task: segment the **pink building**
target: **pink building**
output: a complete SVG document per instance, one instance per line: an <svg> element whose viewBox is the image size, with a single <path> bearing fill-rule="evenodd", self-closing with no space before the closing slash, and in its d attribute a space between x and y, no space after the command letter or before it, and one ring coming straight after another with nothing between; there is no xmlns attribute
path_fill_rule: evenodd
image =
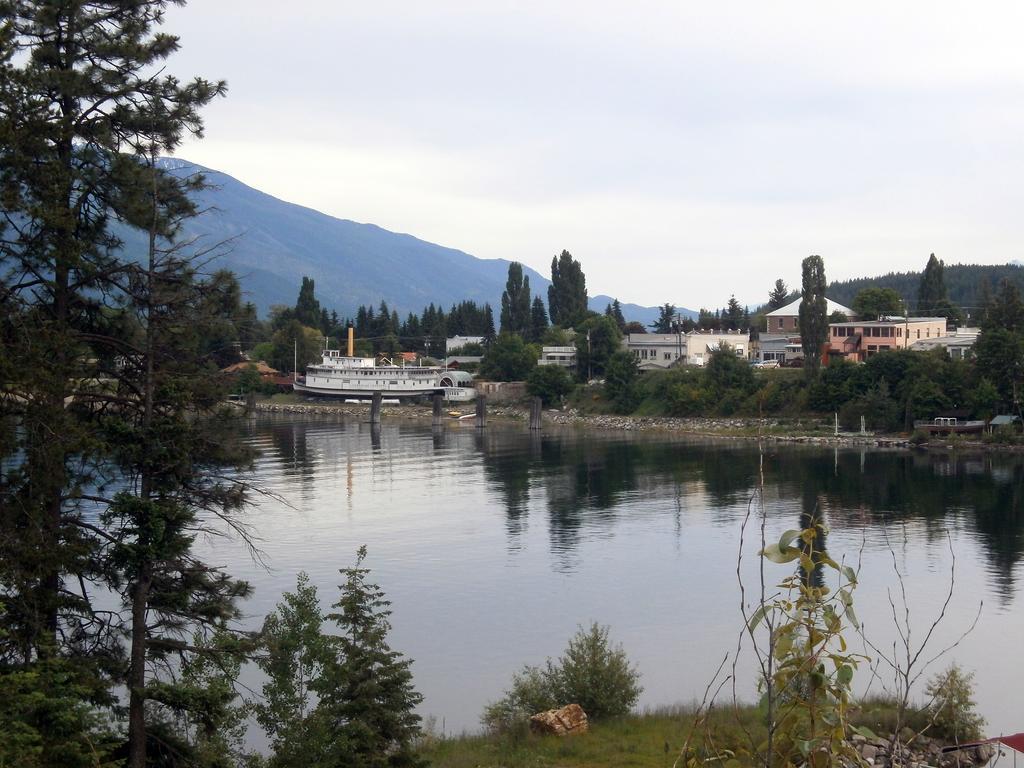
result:
<svg viewBox="0 0 1024 768"><path fill-rule="evenodd" d="M861 321L829 324L828 352L830 357L844 357L857 361L862 361L879 352L897 349L904 349L918 340L939 338L947 335L946 318L898 318L894 317L875 321Z"/></svg>

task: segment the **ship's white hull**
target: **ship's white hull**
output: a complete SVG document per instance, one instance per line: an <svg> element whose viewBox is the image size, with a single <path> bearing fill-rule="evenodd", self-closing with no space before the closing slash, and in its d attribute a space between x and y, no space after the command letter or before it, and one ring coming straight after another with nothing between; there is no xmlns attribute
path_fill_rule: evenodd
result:
<svg viewBox="0 0 1024 768"><path fill-rule="evenodd" d="M375 392L380 392L385 399L426 397L438 392L443 392L443 388L436 386L417 388L390 389L385 386L380 389L372 390L345 387L315 386L307 385L296 381L293 385L293 391L305 394L363 399L371 399Z"/></svg>
<svg viewBox="0 0 1024 768"><path fill-rule="evenodd" d="M306 375L293 383L293 390L302 394L345 398L370 399L378 392L384 399L412 399L441 394L448 400L467 401L474 399L476 395L474 388L465 385L469 380L468 375L460 372L425 366L376 365L374 359L343 356L336 350L325 350L322 364L307 366Z"/></svg>

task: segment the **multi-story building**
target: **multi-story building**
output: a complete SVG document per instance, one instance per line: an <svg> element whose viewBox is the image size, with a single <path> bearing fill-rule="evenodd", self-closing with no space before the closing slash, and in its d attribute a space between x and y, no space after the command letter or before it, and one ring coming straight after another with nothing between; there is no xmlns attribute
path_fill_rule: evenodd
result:
<svg viewBox="0 0 1024 768"><path fill-rule="evenodd" d="M947 336L946 318L918 318L888 317L873 321L860 321L829 324L828 351L830 357L845 357L853 360L862 361L879 352L897 349L905 349L915 342L921 340L937 339Z"/></svg>
<svg viewBox="0 0 1024 768"><path fill-rule="evenodd" d="M712 332L692 331L686 334L686 352L688 364L701 366L705 364L713 351L724 346L729 347L737 357L747 359L749 350L749 332L734 331Z"/></svg>
<svg viewBox="0 0 1024 768"><path fill-rule="evenodd" d="M628 334L623 340L623 345L637 360L641 371L664 369L680 364L703 365L710 356L712 350L723 345L729 346L737 355L746 358L749 348L749 335L745 332L708 332L692 331L688 333L664 334Z"/></svg>
<svg viewBox="0 0 1024 768"><path fill-rule="evenodd" d="M802 299L798 299L786 305L766 314L767 326L765 333L769 335L780 336L800 336L799 323L799 307ZM826 297L826 315L830 317L833 313L838 312L851 319L855 317L855 313L850 309Z"/></svg>
<svg viewBox="0 0 1024 768"><path fill-rule="evenodd" d="M633 354L637 361L641 370L652 370L668 368L675 364L679 359L684 358L686 349L685 334L630 333L624 337L623 344L626 349Z"/></svg>
<svg viewBox="0 0 1024 768"><path fill-rule="evenodd" d="M538 365L557 365L574 371L576 367L576 350L575 346L544 346L538 361Z"/></svg>

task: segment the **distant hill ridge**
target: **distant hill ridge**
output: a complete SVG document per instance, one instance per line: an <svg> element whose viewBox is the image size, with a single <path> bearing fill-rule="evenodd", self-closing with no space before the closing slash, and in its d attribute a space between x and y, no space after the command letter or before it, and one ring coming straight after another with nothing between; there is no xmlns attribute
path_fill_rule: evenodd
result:
<svg viewBox="0 0 1024 768"><path fill-rule="evenodd" d="M351 316L359 305L378 305L382 299L401 314L420 311L431 303L445 309L464 300L491 303L497 317L510 261L503 259L480 259L462 251L437 245L409 235L388 231L378 226L338 218L268 195L224 173L177 158L162 159L162 168L183 176L202 172L211 186L197 195L196 204L206 213L185 223L183 238L198 238L202 248L228 241L213 267L230 269L238 275L246 295L264 316L273 304L293 305L303 276L315 279L317 296L323 306ZM625 318L647 324L657 319L657 308L621 303ZM146 244L143 233L123 228L120 233L128 253L145 254ZM546 302L549 279L524 265L533 292ZM613 298L601 295L590 298L590 308L601 313Z"/></svg>
<svg viewBox="0 0 1024 768"><path fill-rule="evenodd" d="M1024 268L1018 262L1000 265L946 264L944 271L944 277L950 301L960 307L972 310L980 306L980 294L983 284L987 284L993 292L1000 281L1006 277L1024 293ZM858 292L869 287L892 288L913 308L916 303L922 272L894 272L879 276L831 282L827 289L828 297L849 307Z"/></svg>

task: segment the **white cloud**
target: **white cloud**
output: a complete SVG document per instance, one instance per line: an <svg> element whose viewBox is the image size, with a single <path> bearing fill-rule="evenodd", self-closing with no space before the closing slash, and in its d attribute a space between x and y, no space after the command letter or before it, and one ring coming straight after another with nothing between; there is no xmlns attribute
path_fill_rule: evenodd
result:
<svg viewBox="0 0 1024 768"><path fill-rule="evenodd" d="M931 250L950 261L1002 262L1022 255L1020 230L1024 60L1017 38L1024 7L1014 3L780 3L368 3L300 2L289 15L264 0L195 0L169 14L168 28L183 37L176 71L227 77L231 94L207 112L207 141L184 146L179 154L224 171L265 191L339 216L372 222L487 257L514 258L545 271L552 254L565 247L582 259L591 289L644 303L722 304L731 292L752 303L762 299L776 276L796 280L801 257L821 252L831 277L847 277L922 266Z"/></svg>

